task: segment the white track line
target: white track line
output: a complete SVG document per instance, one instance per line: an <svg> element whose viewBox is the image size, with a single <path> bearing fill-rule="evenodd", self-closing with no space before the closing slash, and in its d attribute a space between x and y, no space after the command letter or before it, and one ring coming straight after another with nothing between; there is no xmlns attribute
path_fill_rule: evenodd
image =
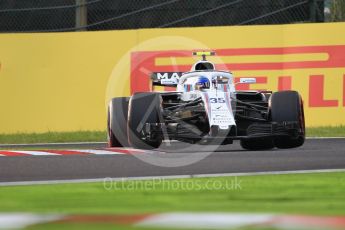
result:
<svg viewBox="0 0 345 230"><path fill-rule="evenodd" d="M261 225L272 222L275 216L271 214L247 214L225 213L199 213L177 212L173 213L164 213L152 215L147 217L143 220L139 221L135 226L142 227L149 227L179 229L231 229Z"/></svg>
<svg viewBox="0 0 345 230"><path fill-rule="evenodd" d="M0 216L0 229L25 229L30 226L36 224L48 223L53 221L57 221L63 218L63 216L61 215L50 215L52 214L43 215L31 213L1 213Z"/></svg>
<svg viewBox="0 0 345 230"><path fill-rule="evenodd" d="M78 150L74 149L69 150L72 151L83 153L88 153L98 155L125 155L125 153L115 152L103 150L95 150L85 149L87 150L80 149Z"/></svg>
<svg viewBox="0 0 345 230"><path fill-rule="evenodd" d="M21 153L25 155L26 156L60 156L69 155L69 153L64 153L64 151L69 152L67 151L71 151L77 154L80 153L80 154L84 154L103 155L129 155L139 153L156 153L159 151L147 151L136 149L122 148L124 149L117 149L109 150L103 149L105 150L99 149L74 149L60 150L56 150L56 154L53 150L45 150L33 151L29 150L25 151L19 150L10 150L5 152L20 153ZM1 154L3 150L0 150L0 156L7 156L5 153Z"/></svg>
<svg viewBox="0 0 345 230"><path fill-rule="evenodd" d="M124 181L143 180L147 180L170 179L177 179L200 178L212 178L217 177L240 176L249 176L272 175L276 175L299 174L323 173L345 172L345 169L322 169L318 170L304 170L282 171L255 172L241 173L232 173L210 174L204 174L182 175L160 176L130 177L108 178L81 179L76 179L56 180L34 181L29 181L7 182L0 182L0 186L9 186L28 185L32 185L55 184L78 183L108 182Z"/></svg>
<svg viewBox="0 0 345 230"><path fill-rule="evenodd" d="M50 156L55 155L57 156L62 154L48 153L50 152L38 151L23 151L13 150L15 151L11 151L14 152L21 153L29 155L42 156Z"/></svg>

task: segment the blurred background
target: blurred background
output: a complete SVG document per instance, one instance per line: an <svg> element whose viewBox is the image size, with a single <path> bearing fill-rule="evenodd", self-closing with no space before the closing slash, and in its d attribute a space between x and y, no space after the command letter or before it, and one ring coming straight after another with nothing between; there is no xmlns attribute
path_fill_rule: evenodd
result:
<svg viewBox="0 0 345 230"><path fill-rule="evenodd" d="M27 0L23 1L3 0L0 3L0 32L47 32L117 30L125 29L148 28L190 27L236 25L285 24L315 22L319 23L345 21L345 0L231 0L149 0L51 0Z"/></svg>

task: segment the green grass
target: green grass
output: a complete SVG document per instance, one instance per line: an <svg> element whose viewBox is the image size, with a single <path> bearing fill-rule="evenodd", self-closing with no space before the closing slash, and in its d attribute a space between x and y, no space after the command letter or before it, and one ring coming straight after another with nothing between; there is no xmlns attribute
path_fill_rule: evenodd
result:
<svg viewBox="0 0 345 230"><path fill-rule="evenodd" d="M143 228L133 227L125 225L106 224L94 223L83 224L71 223L58 223L54 224L44 224L33 226L25 229L28 230L62 230L60 229L67 230L117 230L140 230L138 229L145 230L150 230L147 228ZM160 230L156 228L155 228L151 230ZM169 229L165 229L163 230L167 230Z"/></svg>
<svg viewBox="0 0 345 230"><path fill-rule="evenodd" d="M265 176L237 177L242 189L234 189L230 187L235 177L203 178L156 181L143 181L117 182L112 189L106 190L102 183L44 185L0 187L0 211L22 211L76 213L123 213L127 214L175 211L212 211L261 212L303 213L316 214L345 214L345 173L321 173L319 174L273 175ZM224 188L228 183L229 189ZM213 182L216 186L211 186Z"/></svg>
<svg viewBox="0 0 345 230"><path fill-rule="evenodd" d="M345 173L319 173L315 174L299 174L238 177L204 178L167 180L116 182L108 191L102 183L20 186L6 187L0 187L0 212L25 212L48 213L79 214L135 214L169 212L175 211L208 212L242 212L304 214L327 215L345 215ZM235 179L240 186L235 186Z"/></svg>
<svg viewBox="0 0 345 230"><path fill-rule="evenodd" d="M78 131L74 132L57 132L35 133L28 133L6 134L0 134L0 144L13 144L36 143L50 143L73 142L106 142L107 138L105 137L107 136L105 131ZM307 136L312 137L345 137L345 126L338 126L336 127L317 127L307 128Z"/></svg>
<svg viewBox="0 0 345 230"><path fill-rule="evenodd" d="M307 131L307 136L312 137L345 137L345 126L337 126L335 127L313 127L307 128L306 133Z"/></svg>
<svg viewBox="0 0 345 230"><path fill-rule="evenodd" d="M77 131L75 132L57 132L35 133L27 133L5 134L0 134L0 144L15 144L44 143L52 143L75 142L103 142L107 140L107 136L105 131Z"/></svg>

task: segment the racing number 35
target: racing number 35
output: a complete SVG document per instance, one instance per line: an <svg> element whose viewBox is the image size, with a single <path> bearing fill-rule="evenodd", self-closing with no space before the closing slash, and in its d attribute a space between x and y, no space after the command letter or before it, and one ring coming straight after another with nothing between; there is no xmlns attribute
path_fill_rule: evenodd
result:
<svg viewBox="0 0 345 230"><path fill-rule="evenodd" d="M225 99L223 98L210 98L210 103L225 103Z"/></svg>

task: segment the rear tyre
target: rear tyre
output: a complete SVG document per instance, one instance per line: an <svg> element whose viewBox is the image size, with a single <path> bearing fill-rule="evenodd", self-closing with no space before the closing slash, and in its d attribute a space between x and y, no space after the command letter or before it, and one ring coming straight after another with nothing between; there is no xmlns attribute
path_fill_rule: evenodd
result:
<svg viewBox="0 0 345 230"><path fill-rule="evenodd" d="M127 128L128 108L129 98L125 97L120 97L118 98L114 98L109 102L108 109L107 129L108 139L108 146L111 147L128 147Z"/></svg>
<svg viewBox="0 0 345 230"><path fill-rule="evenodd" d="M131 146L136 148L143 149L152 149L157 148L161 145L163 137L160 135L155 136L148 141L146 130L146 123L164 123L159 119L162 118L162 112L161 97L159 93L149 92L151 93L137 93L132 96L129 103L128 122L127 130L128 134L128 140Z"/></svg>
<svg viewBox="0 0 345 230"><path fill-rule="evenodd" d="M297 147L302 146L305 140L305 124L303 102L298 92L294 91L282 91L273 93L270 100L271 104L271 114L272 122L279 122L290 121L297 122L298 125L298 129L295 135L289 136L279 137L275 138L274 142L276 147L284 149L289 148L293 148Z"/></svg>
<svg viewBox="0 0 345 230"><path fill-rule="evenodd" d="M253 139L242 139L240 142L241 147L248 150L268 150L274 148L274 143L272 139L270 138L257 138Z"/></svg>

